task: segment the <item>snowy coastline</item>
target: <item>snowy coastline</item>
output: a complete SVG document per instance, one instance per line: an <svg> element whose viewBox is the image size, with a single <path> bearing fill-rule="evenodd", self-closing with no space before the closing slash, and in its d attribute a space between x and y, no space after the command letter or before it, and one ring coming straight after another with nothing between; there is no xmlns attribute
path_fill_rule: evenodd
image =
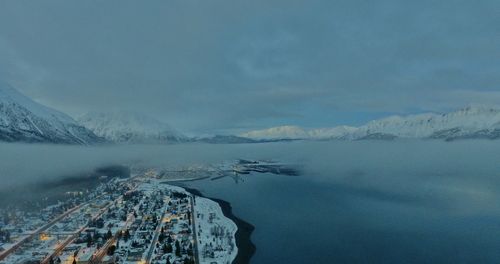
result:
<svg viewBox="0 0 500 264"><path fill-rule="evenodd" d="M230 203L224 200L219 199L211 197L207 197L203 195L200 191L196 189L183 186L184 189L190 193L198 197L203 197L211 200L217 203L221 209L225 217L229 218L232 222L236 224L237 228L235 235L236 242L237 252L236 256L232 263L237 264L244 264L249 263L256 250L256 247L251 240L251 235L255 228L253 225L235 216L232 212L232 208Z"/></svg>
<svg viewBox="0 0 500 264"><path fill-rule="evenodd" d="M194 216L198 254L199 264L211 263L215 263L224 264L233 263L238 254L238 249L236 241L236 234L238 230L237 224L224 214L224 210L218 201L203 197L197 190L176 186L163 182L169 189L188 194L194 196ZM213 257L208 256L213 253Z"/></svg>
<svg viewBox="0 0 500 264"><path fill-rule="evenodd" d="M237 225L228 218L224 216L221 206L216 202L206 198L197 196L194 205L196 229L197 233L198 251L199 259L201 264L210 263L232 263L236 257L239 249L236 246L235 236L237 231Z"/></svg>

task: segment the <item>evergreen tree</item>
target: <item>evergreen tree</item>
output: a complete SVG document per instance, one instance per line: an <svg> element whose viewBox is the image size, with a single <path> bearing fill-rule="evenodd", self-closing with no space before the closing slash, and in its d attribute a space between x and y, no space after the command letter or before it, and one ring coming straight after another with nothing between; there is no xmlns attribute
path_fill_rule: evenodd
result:
<svg viewBox="0 0 500 264"><path fill-rule="evenodd" d="M92 244L92 236L89 232L87 235L87 239L86 237L87 241L87 247L90 247Z"/></svg>
<svg viewBox="0 0 500 264"><path fill-rule="evenodd" d="M7 243L11 242L10 236L11 237L10 231L6 230L8 231L5 231L5 240Z"/></svg>
<svg viewBox="0 0 500 264"><path fill-rule="evenodd" d="M165 247L165 253L171 253L173 252L173 248L171 244L169 243L167 243Z"/></svg>
<svg viewBox="0 0 500 264"><path fill-rule="evenodd" d="M178 240L176 240L175 245L176 249L175 250L175 255L178 257L182 256L181 255L181 251L180 244Z"/></svg>
<svg viewBox="0 0 500 264"><path fill-rule="evenodd" d="M110 239L112 236L112 234L111 229L108 229L108 231L106 235L106 239Z"/></svg>
<svg viewBox="0 0 500 264"><path fill-rule="evenodd" d="M162 249L164 253L166 253L168 249L167 246L167 244L163 244Z"/></svg>

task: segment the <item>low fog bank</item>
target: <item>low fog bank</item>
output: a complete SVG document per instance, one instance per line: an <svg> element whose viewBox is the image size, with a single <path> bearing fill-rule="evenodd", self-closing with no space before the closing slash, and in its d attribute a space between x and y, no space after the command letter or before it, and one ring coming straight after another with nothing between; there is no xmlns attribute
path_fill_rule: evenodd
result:
<svg viewBox="0 0 500 264"><path fill-rule="evenodd" d="M213 145L209 144L149 145L93 147L16 144L0 144L0 190L30 184L36 184L65 178L74 175L93 171L97 167L115 164L140 164L146 166L183 166L193 164L211 164L240 158L249 159L270 159L289 162L301 165L303 169L303 177L308 177L319 184L328 184L334 191L350 193L372 199L410 204L431 203L437 207L448 207L454 202L447 199L439 199L441 195L456 194L452 197L466 197L469 203L478 198L484 206L484 199L498 199L496 188L500 182L500 171L498 167L500 159L500 142L492 141L462 141L458 142L424 141L407 141L313 142L298 142L255 144Z"/></svg>
<svg viewBox="0 0 500 264"><path fill-rule="evenodd" d="M18 188L26 185L43 184L56 181L82 177L80 176L91 174L95 169L112 164L120 164L131 157L126 153L121 152L108 148L101 148L74 146L56 145L26 144L7 144L0 144L0 191L11 188Z"/></svg>
<svg viewBox="0 0 500 264"><path fill-rule="evenodd" d="M239 158L281 158L280 153L273 151L274 147L254 144L250 145L222 145L200 144L156 145L127 145L105 146L83 146L0 143L0 190L29 184L50 182L85 174L91 174L96 168L113 165L135 165L159 167L173 167L186 166L194 164L211 164Z"/></svg>
<svg viewBox="0 0 500 264"><path fill-rule="evenodd" d="M459 215L498 215L500 211L498 204L500 200L500 150L500 142L486 140L449 142L412 140L387 142L382 141L362 142L336 142L324 144L306 144L301 149L304 156L302 160L307 176L317 184L325 186L333 193L339 194L337 203L342 203L349 208L370 208L374 205L382 210L396 210L433 209L437 212L447 212Z"/></svg>

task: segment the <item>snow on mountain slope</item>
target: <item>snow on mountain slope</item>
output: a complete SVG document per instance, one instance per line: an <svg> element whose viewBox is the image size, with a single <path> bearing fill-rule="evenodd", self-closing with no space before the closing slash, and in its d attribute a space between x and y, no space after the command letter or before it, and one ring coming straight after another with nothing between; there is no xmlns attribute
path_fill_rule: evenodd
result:
<svg viewBox="0 0 500 264"><path fill-rule="evenodd" d="M303 129L299 127L295 126L278 126L280 127L275 127L267 129L261 130L250 131L246 133L241 134L242 138L243 137L254 139L266 139L270 140L275 139L303 139L308 138L308 133Z"/></svg>
<svg viewBox="0 0 500 264"><path fill-rule="evenodd" d="M79 118L78 121L96 134L110 141L122 143L164 143L181 142L187 138L168 125L148 116L136 113L122 112L115 112L111 113L89 113Z"/></svg>
<svg viewBox="0 0 500 264"><path fill-rule="evenodd" d="M309 138L320 139L353 139L352 137L358 130L358 128L349 126L337 126L339 127L328 128L324 128L314 129L307 131Z"/></svg>
<svg viewBox="0 0 500 264"><path fill-rule="evenodd" d="M80 125L70 117L60 112L35 102L22 94L7 84L0 82L0 141L4 141L13 142L17 141L28 142L42 142L72 144L91 144L104 141L90 131Z"/></svg>
<svg viewBox="0 0 500 264"><path fill-rule="evenodd" d="M388 134L403 138L439 138L452 139L452 137L460 137L470 135L483 130L494 130L500 123L500 108L495 107L477 106L470 106L451 113L443 114L428 114L412 115L404 117L396 116L370 122L357 131L357 137L364 136L375 133ZM442 133L445 131L453 131L453 133Z"/></svg>
<svg viewBox="0 0 500 264"><path fill-rule="evenodd" d="M297 126L281 126L267 129L251 131L242 134L239 136L243 137L260 140L266 140L289 139L338 139L348 137L357 130L357 128L346 126L342 126L331 128L324 128L307 130Z"/></svg>
<svg viewBox="0 0 500 264"><path fill-rule="evenodd" d="M476 106L470 106L451 113L443 114L436 114L432 113L404 116L394 116L372 121L360 127L349 127L343 126L331 128L312 129L308 130L295 126L278 127L261 130L251 131L243 134L240 136L256 139L345 139L349 140L366 139L420 138L439 138L449 140L464 138L488 138L493 139L500 138L500 107Z"/></svg>

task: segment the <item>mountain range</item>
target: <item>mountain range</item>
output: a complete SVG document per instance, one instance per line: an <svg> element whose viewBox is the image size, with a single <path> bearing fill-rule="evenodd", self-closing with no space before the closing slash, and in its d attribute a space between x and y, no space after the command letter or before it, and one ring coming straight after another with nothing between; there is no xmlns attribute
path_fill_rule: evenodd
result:
<svg viewBox="0 0 500 264"><path fill-rule="evenodd" d="M496 139L500 138L500 107L492 106L470 106L457 111L443 114L430 113L404 116L393 116L371 121L359 127L344 126L308 129L297 126L282 126L259 130L248 131L239 135L216 135L211 137L191 138L183 135L164 122L142 114L126 112L98 113L89 113L81 117L76 121L68 115L33 101L5 83L0 82L0 141L75 144L119 143L136 144L158 144L187 142L224 143L254 143L275 141L298 140L388 140L399 138L438 139L450 140L474 138Z"/></svg>
<svg viewBox="0 0 500 264"><path fill-rule="evenodd" d="M296 126L283 126L251 131L241 134L240 137L250 138L255 140L284 139L333 140L350 140L383 139L408 138L456 140L456 139L477 138L496 139L500 138L500 107L490 106L470 106L454 112L443 114L430 113L404 116L392 116L385 118L371 121L364 125L357 127L341 126L330 128L307 129Z"/></svg>

